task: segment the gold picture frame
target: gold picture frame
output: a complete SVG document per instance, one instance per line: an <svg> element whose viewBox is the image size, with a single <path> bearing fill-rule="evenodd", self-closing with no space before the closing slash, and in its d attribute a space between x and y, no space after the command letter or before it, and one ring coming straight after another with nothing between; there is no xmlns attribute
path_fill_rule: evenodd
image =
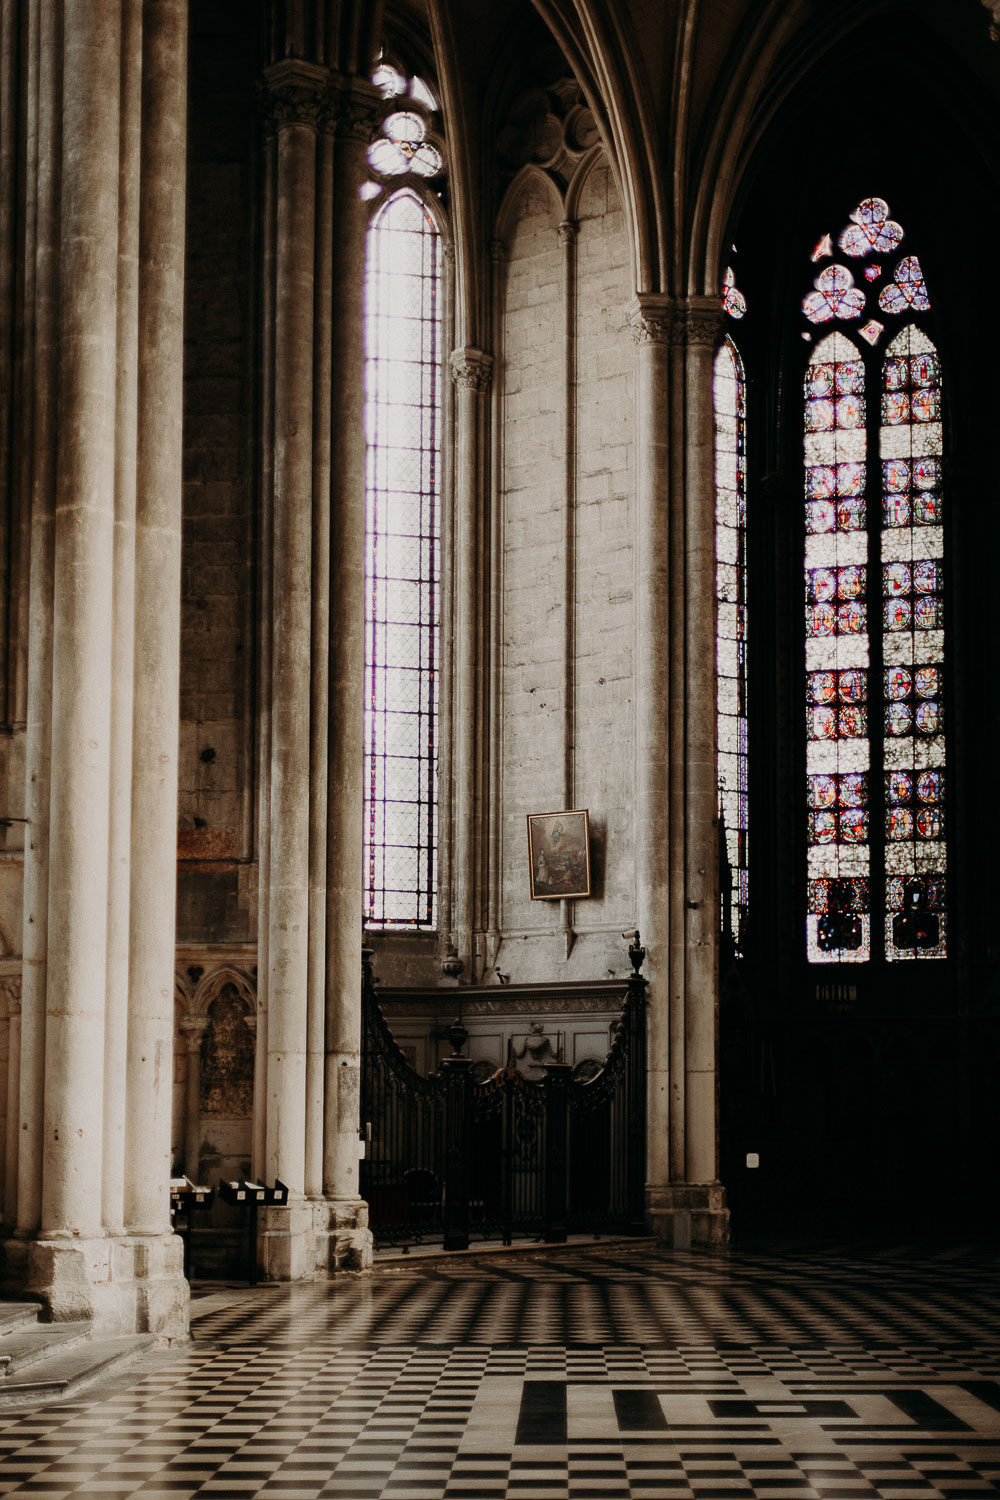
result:
<svg viewBox="0 0 1000 1500"><path fill-rule="evenodd" d="M589 837L589 812L586 808L527 815L528 853L532 900L584 899L590 897L591 881Z"/></svg>

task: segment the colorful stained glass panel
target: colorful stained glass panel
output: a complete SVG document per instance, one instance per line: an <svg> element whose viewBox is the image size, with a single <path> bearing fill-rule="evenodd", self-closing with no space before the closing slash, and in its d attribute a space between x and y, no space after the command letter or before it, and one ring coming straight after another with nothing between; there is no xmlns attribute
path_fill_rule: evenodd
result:
<svg viewBox="0 0 1000 1500"><path fill-rule="evenodd" d="M945 733L943 643L944 534L941 525L940 363L933 345L923 332L910 325L889 343L883 367L882 424L883 527L882 538L884 616L883 659L886 909L885 953L890 961L946 957ZM925 435L933 433L929 451Z"/></svg>
<svg viewBox="0 0 1000 1500"><path fill-rule="evenodd" d="M748 831L746 542L745 443L745 383L742 363L734 343L727 336L717 354L714 371L716 517L717 676L717 728L719 752L719 809L724 831L730 884L722 893L722 925L731 935L734 953L742 954L748 913Z"/></svg>
<svg viewBox="0 0 1000 1500"><path fill-rule="evenodd" d="M806 542L805 546L806 644L807 828L808 887L807 950L812 962L864 961L870 953L868 775L870 760L868 729L869 644L866 599L868 554L864 531L865 431L864 366L856 346L839 332L820 341L807 368L804 385ZM813 433L820 422L826 449L818 450Z"/></svg>
<svg viewBox="0 0 1000 1500"><path fill-rule="evenodd" d="M723 890L723 928L732 935L733 952L741 954L747 925L748 881L747 635L747 494L745 487L745 425L747 418L744 372L736 345L727 337L715 358L714 396L715 412L715 553L717 560L715 583L718 611L717 646L717 709L720 816L726 833L726 857L730 879L729 888Z"/></svg>
<svg viewBox="0 0 1000 1500"><path fill-rule="evenodd" d="M899 245L903 237L902 227L889 217L889 204L879 196L863 200L850 216L852 223L841 235L838 243L845 252L854 257L862 257L874 251L883 254L889 253Z"/></svg>

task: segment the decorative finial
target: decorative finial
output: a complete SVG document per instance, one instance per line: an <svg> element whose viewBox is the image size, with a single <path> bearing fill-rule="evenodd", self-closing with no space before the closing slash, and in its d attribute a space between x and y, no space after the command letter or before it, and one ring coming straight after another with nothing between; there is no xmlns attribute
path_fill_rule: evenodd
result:
<svg viewBox="0 0 1000 1500"><path fill-rule="evenodd" d="M631 939L628 950L629 956L635 976L638 976L646 954L645 948L641 945L639 929L637 929L630 933L626 932L621 935L626 939Z"/></svg>

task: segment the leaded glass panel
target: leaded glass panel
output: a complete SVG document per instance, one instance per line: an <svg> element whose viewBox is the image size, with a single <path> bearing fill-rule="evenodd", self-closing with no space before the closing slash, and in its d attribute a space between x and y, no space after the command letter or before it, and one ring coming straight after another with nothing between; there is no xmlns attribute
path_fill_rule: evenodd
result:
<svg viewBox="0 0 1000 1500"><path fill-rule="evenodd" d="M440 637L441 243L432 215L416 194L406 188L390 197L375 214L369 231L366 288L366 437L368 442L366 516L365 868L364 919L367 925L433 927L436 919L437 728Z"/></svg>
<svg viewBox="0 0 1000 1500"><path fill-rule="evenodd" d="M889 961L946 956L946 665L944 634L945 539L941 487L943 445L941 369L937 348L916 318L932 306L917 256L899 252L906 235L881 197L861 202L840 236L823 235L809 257L820 264L841 252L855 261L854 272L838 260L821 267L801 307L808 324L850 323L868 347L860 347L838 329L815 344L806 367L803 401L805 497L805 695L807 894L807 954L811 962L861 962L882 951ZM874 352L886 334L884 355Z"/></svg>
<svg viewBox="0 0 1000 1500"><path fill-rule="evenodd" d="M946 956L946 869L943 575L941 380L936 347L922 331L910 324L889 343L883 365L880 442L883 491L882 571L883 575L883 662L886 908L885 952L888 960Z"/></svg>
<svg viewBox="0 0 1000 1500"><path fill-rule="evenodd" d="M858 347L840 332L828 335L816 347L805 372L804 399L805 453L805 568L807 835L808 902L807 947L811 962L864 961L870 955L868 781L871 767L868 728L869 626L867 608L867 539L865 531L866 418L865 369Z"/></svg>
<svg viewBox="0 0 1000 1500"><path fill-rule="evenodd" d="M716 591L718 607L717 648L717 701L719 800L730 886L723 890L723 930L731 932L734 953L741 954L748 907L748 802L747 691L745 383L742 362L733 341L726 336L715 358L714 375L716 511Z"/></svg>

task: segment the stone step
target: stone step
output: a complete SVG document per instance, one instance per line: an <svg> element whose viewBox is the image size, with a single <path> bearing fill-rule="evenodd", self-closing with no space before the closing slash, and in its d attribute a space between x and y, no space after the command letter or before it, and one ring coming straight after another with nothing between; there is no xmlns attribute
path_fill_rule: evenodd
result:
<svg viewBox="0 0 1000 1500"><path fill-rule="evenodd" d="M4 1338L15 1330L36 1323L41 1309L38 1303L30 1302L0 1302L0 1339Z"/></svg>
<svg viewBox="0 0 1000 1500"><path fill-rule="evenodd" d="M154 1334L141 1334L108 1339L90 1339L67 1351L49 1355L43 1366L33 1365L0 1381L0 1409L25 1406L63 1399L74 1395L98 1377L124 1366L157 1343Z"/></svg>
<svg viewBox="0 0 1000 1500"><path fill-rule="evenodd" d="M63 1353L88 1339L91 1331L91 1324L85 1321L53 1324L41 1324L12 1332L0 1341L0 1380L58 1353Z"/></svg>

